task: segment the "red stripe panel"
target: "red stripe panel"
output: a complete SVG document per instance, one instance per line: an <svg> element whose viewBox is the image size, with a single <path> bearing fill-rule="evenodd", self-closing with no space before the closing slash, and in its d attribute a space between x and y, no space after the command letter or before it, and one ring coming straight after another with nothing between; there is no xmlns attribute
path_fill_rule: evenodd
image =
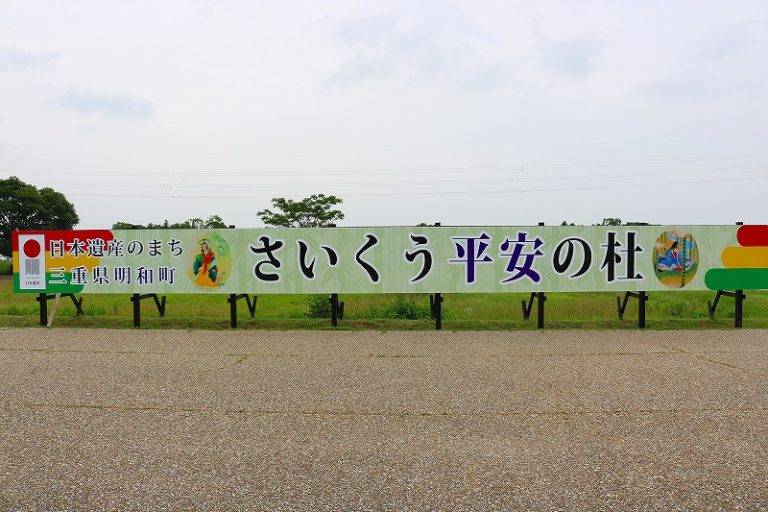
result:
<svg viewBox="0 0 768 512"><path fill-rule="evenodd" d="M748 246L768 246L768 225L744 225L739 228L737 234L737 239L740 245L745 247Z"/></svg>
<svg viewBox="0 0 768 512"><path fill-rule="evenodd" d="M12 238L12 251L18 251L18 235L35 234L46 234L46 243L50 240L62 240L66 243L72 242L76 238L83 240L90 238L102 238L106 242L113 239L113 233L109 230L32 230L28 231L14 231ZM49 250L46 246L45 251Z"/></svg>

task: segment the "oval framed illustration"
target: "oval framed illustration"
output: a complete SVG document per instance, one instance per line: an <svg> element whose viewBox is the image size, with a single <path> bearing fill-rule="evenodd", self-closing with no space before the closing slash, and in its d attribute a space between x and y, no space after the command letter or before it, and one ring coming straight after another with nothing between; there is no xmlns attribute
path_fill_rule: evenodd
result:
<svg viewBox="0 0 768 512"><path fill-rule="evenodd" d="M653 257L655 275L660 282L669 288L683 288L694 279L699 265L699 253L698 246L693 236L689 233L683 233L677 230L668 230L661 233L654 246Z"/></svg>

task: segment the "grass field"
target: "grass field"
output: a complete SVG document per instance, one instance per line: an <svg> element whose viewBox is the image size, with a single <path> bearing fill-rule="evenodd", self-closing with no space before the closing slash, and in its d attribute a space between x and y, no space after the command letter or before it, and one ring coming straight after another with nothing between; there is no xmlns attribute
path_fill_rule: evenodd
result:
<svg viewBox="0 0 768 512"><path fill-rule="evenodd" d="M339 298L345 302L345 314L339 328L387 330L425 330L435 328L429 316L429 299L427 295L343 295ZM536 329L535 306L530 320L523 320L520 301L527 298L526 294L447 294L443 304L443 328L451 330ZM631 300L623 320L618 319L615 293L550 293L545 304L546 328L564 329L575 328L637 328L637 301ZM652 293L647 304L647 322L650 329L683 329L732 328L734 313L733 299L722 297L714 321L708 317L707 302L715 297L713 292L671 292ZM152 328L229 329L229 306L226 295L170 295L167 299L166 317L159 319L153 300L144 301L142 305L142 326ZM249 317L244 300L238 305L239 327L253 329L330 329L329 318L309 318L311 296L295 295L263 295L258 298L255 320ZM86 316L75 317L75 309L69 299L62 298L56 316L54 327L132 327L132 304L128 295L84 295L83 308ZM34 294L13 294L10 276L1 276L0 281L0 327L36 326L39 322L39 307ZM748 292L744 307L744 328L768 328L768 291ZM326 298L316 296L315 306L324 304Z"/></svg>

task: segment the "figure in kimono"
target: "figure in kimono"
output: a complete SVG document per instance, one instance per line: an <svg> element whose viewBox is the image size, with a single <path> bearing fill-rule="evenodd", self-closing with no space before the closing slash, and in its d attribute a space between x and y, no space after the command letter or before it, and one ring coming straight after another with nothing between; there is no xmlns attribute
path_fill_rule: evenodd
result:
<svg viewBox="0 0 768 512"><path fill-rule="evenodd" d="M215 286L218 272L218 268L213 250L211 249L209 240L205 239L200 241L200 253L196 255L193 265L193 272L196 276L195 283L201 286Z"/></svg>
<svg viewBox="0 0 768 512"><path fill-rule="evenodd" d="M659 255L658 268L660 271L669 270L673 270L682 271L682 266L678 246L678 241L674 241L669 249L663 255Z"/></svg>

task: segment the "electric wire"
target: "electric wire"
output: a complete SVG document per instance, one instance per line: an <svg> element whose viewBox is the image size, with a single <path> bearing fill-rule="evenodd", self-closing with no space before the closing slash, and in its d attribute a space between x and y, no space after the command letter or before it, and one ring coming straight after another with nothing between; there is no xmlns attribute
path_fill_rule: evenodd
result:
<svg viewBox="0 0 768 512"><path fill-rule="evenodd" d="M231 170L207 171L175 170L155 170L151 171L135 169L86 171L62 169L30 169L14 168L4 169L2 173L43 174L95 176L168 176L181 177L236 176L284 176L291 175L340 176L352 174L393 174L406 173L410 174L427 173L450 173L516 171L598 167L610 166L655 165L666 164L683 161L723 158L746 159L768 157L768 153L748 153L739 155L714 155L710 156L625 160L537 164L520 164L433 167L352 169L323 170L313 169L291 169L279 170L275 169L235 171Z"/></svg>
<svg viewBox="0 0 768 512"><path fill-rule="evenodd" d="M728 178L692 181L669 181L661 183L644 183L556 187L542 188L518 189L465 190L443 191L439 192L431 191L403 191L372 193L355 193L345 194L345 197L385 197L418 196L468 195L479 194L520 194L563 191L584 190L648 187L665 187L675 185L687 185L692 186L715 183L738 182L768 180L768 176L754 176L752 177ZM80 197L126 198L161 199L263 199L273 197L270 195L218 195L214 194L194 195L119 194L72 193L67 196ZM285 197L299 197L304 194L290 194Z"/></svg>
<svg viewBox="0 0 768 512"><path fill-rule="evenodd" d="M572 180L576 181L598 179L619 180L617 179L672 175L707 174L726 172L731 173L751 172L757 170L768 170L768 164L748 166L696 169L689 169L621 172L595 174L539 176L517 176L513 177L505 176L494 179L473 179L451 180L442 179L438 181L433 180L418 182L414 180L403 181L398 183L363 183L377 186L384 184L421 184L433 186L447 184L488 183L508 183L557 181ZM46 185L86 185L96 187L162 187L191 188L210 187L210 183L183 183L139 182L119 183L109 182L50 182ZM261 181L257 183L221 183L216 186L220 188L251 188L262 187L268 184L285 185L285 181L268 183ZM302 180L301 185L310 186L318 186L327 185L327 182L310 182ZM361 184L351 183L356 186ZM345 185L350 183L340 184Z"/></svg>

